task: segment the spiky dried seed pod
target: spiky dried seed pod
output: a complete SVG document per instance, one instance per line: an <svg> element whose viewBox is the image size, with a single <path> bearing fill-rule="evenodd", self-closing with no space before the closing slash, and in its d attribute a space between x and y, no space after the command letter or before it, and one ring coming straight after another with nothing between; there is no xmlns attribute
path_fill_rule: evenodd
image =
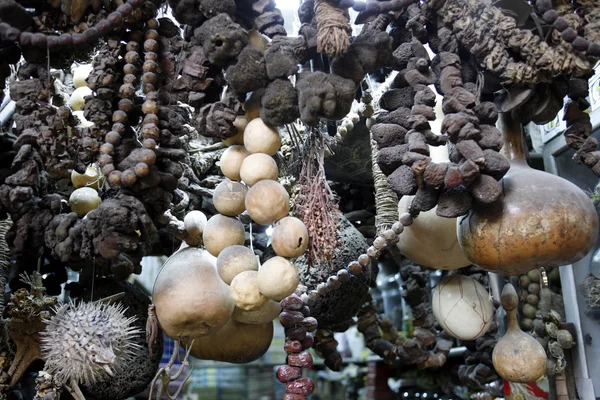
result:
<svg viewBox="0 0 600 400"><path fill-rule="evenodd" d="M45 322L47 326L41 334L41 349L46 361L45 370L52 374L61 382L68 382L72 380L88 385L100 378L119 373L121 366L135 355L139 348L133 341L134 337L141 334L141 330L134 325L135 317L125 318L123 306L119 304L83 303L76 304L72 303L63 305L57 308L53 317Z"/></svg>

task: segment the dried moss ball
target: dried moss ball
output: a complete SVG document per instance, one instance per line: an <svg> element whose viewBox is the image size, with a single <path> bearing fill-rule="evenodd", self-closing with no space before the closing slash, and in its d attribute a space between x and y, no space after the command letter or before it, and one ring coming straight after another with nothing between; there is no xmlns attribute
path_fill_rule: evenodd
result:
<svg viewBox="0 0 600 400"><path fill-rule="evenodd" d="M249 153L263 153L272 156L276 154L281 145L281 139L277 130L264 123L259 117L249 122L245 130L244 137L244 145Z"/></svg>
<svg viewBox="0 0 600 400"><path fill-rule="evenodd" d="M258 261L256 256L251 249L241 245L233 245L223 249L217 258L217 270L222 280L229 285L235 276L244 271L258 271Z"/></svg>
<svg viewBox="0 0 600 400"><path fill-rule="evenodd" d="M255 153L246 157L242 163L240 170L240 174L241 180L249 186L252 186L262 180L277 180L279 173L277 164L271 156L261 153Z"/></svg>
<svg viewBox="0 0 600 400"><path fill-rule="evenodd" d="M218 214L208 220L203 233L203 240L206 250L213 256L218 257L221 251L222 251L229 246L236 245L243 245L245 241L245 233L243 224L237 219Z"/></svg>
<svg viewBox="0 0 600 400"><path fill-rule="evenodd" d="M219 184L216 188L213 195L213 203L218 212L227 216L237 216L245 211L245 199L248 189L244 184L226 179Z"/></svg>
<svg viewBox="0 0 600 400"><path fill-rule="evenodd" d="M222 155L220 161L220 165L221 171L223 175L232 180L236 181L240 181L240 169L243 161L249 154L244 146L237 145L233 145L226 149Z"/></svg>
<svg viewBox="0 0 600 400"><path fill-rule="evenodd" d="M245 129L248 123L247 117L239 116L234 120L234 126L238 129L238 133L232 137L222 140L227 146L238 145L242 145L244 144L243 140L244 134Z"/></svg>
<svg viewBox="0 0 600 400"><path fill-rule="evenodd" d="M309 236L308 231L305 225L300 219L293 217L285 217L276 223L271 236L271 240L273 249L277 255L289 258L293 258L301 256L307 249L309 241Z"/></svg>
<svg viewBox="0 0 600 400"><path fill-rule="evenodd" d="M260 269L257 276L257 282L260 292L265 296L276 301L280 301L294 292L298 286L299 280L299 274L295 267L290 261L285 258L277 256L270 259L265 262Z"/></svg>
<svg viewBox="0 0 600 400"><path fill-rule="evenodd" d="M236 307L246 311L259 310L269 299L262 294L259 290L257 282L258 271L243 271L234 277L230 285L230 295Z"/></svg>
<svg viewBox="0 0 600 400"><path fill-rule="evenodd" d="M69 205L72 211L76 213L79 217L83 217L89 212L95 209L100 205L101 201L100 197L95 189L88 187L82 187L73 191L69 199Z"/></svg>
<svg viewBox="0 0 600 400"><path fill-rule="evenodd" d="M261 225L270 225L279 220L287 216L289 212L289 195L283 186L276 181L272 180L264 180L257 183L251 187L246 196L245 205L249 215L255 222Z"/></svg>

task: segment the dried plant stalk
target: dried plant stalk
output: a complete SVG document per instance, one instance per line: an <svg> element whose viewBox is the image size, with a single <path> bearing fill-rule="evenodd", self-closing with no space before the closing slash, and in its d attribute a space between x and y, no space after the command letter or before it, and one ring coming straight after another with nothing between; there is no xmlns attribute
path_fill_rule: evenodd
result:
<svg viewBox="0 0 600 400"><path fill-rule="evenodd" d="M379 149L377 143L371 137L371 146L372 168L375 190L376 214L376 225L378 233L379 234L388 229L396 222L399 220L398 203L398 197L395 192L391 189L386 176L382 172L378 164Z"/></svg>
<svg viewBox="0 0 600 400"><path fill-rule="evenodd" d="M308 142L305 146L305 154L297 187L297 194L294 200L293 210L296 216L304 222L309 233L309 246L306 254L308 266L321 265L331 265L338 242L339 210L337 199L326 180L324 168L324 139L320 134L310 133L307 138Z"/></svg>

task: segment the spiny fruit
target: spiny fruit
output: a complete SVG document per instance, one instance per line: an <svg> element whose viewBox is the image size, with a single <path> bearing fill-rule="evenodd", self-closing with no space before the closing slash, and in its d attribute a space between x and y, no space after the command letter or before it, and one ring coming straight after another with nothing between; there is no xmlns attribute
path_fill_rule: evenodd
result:
<svg viewBox="0 0 600 400"><path fill-rule="evenodd" d="M133 324L135 317L127 318L124 313L124 307L120 304L87 303L82 302L62 305L55 310L55 314L51 319L44 321L47 325L45 329L41 334L41 348L46 363L45 370L52 374L62 382L68 382L72 379L79 383L89 384L106 375L112 376L119 371L124 361L129 359L140 349L139 345L133 343L132 339L137 335L141 334L141 330Z"/></svg>

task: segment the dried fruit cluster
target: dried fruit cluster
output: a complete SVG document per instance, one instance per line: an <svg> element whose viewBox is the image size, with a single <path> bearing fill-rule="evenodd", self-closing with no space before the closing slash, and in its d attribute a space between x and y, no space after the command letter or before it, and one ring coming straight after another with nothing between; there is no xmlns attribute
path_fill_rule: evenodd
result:
<svg viewBox="0 0 600 400"><path fill-rule="evenodd" d="M285 342L284 349L287 355L287 364L278 368L277 373L278 380L286 385L285 389L286 393L282 400L303 400L314 391L315 385L312 379L307 377L303 378L302 368L311 369L313 365L313 359L311 355L308 351L314 344L314 339L313 335L308 333L317 330L317 323L316 319L310 316L310 309L305 304L300 296L301 291L297 290L297 292L287 297L281 301L282 311L279 317L281 323L285 330Z"/></svg>

